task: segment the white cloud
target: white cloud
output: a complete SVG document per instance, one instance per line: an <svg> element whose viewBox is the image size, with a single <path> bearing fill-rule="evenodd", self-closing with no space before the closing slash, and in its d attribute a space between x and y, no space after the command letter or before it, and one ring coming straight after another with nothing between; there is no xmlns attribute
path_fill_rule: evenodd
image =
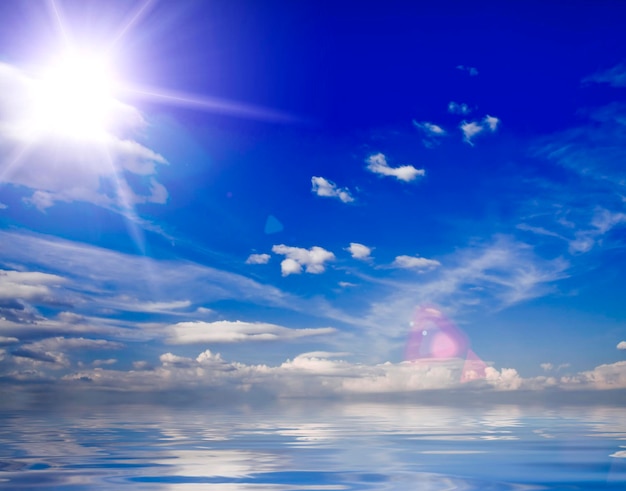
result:
<svg viewBox="0 0 626 491"><path fill-rule="evenodd" d="M119 308L128 309L131 302L141 305L152 311L158 306L163 308L203 306L219 300L232 299L244 299L249 302L267 306L287 308L291 310L304 307L299 299L270 285L262 284L244 276L212 268L188 261L174 260L158 260L137 255L126 254L89 245L46 236L32 235L15 232L0 231L0 255L7 263L24 264L34 264L37 268L56 273L16 272L0 277L0 282L13 283L29 286L45 286L49 290L42 290L36 295L27 290L22 297L32 302L40 294L55 293L55 297L62 298L67 311L67 304L73 305L74 315L93 315L94 311L114 310ZM11 287L6 294L14 299L15 290ZM71 322L64 319L56 328L63 324L71 326ZM172 302L172 297L185 299ZM51 287L58 283L58 292Z"/></svg>
<svg viewBox="0 0 626 491"><path fill-rule="evenodd" d="M283 276L287 276L291 274L300 274L302 271L302 266L295 259L289 258L285 258L281 263L281 272Z"/></svg>
<svg viewBox="0 0 626 491"><path fill-rule="evenodd" d="M357 285L353 283L344 281L341 281L338 283L340 287L345 288L355 287L359 285Z"/></svg>
<svg viewBox="0 0 626 491"><path fill-rule="evenodd" d="M9 206L5 204L0 202L0 209L7 209L8 207Z"/></svg>
<svg viewBox="0 0 626 491"><path fill-rule="evenodd" d="M358 243L351 242L349 247L346 250L350 252L350 253L354 259L365 260L371 260L371 255L372 249L362 244Z"/></svg>
<svg viewBox="0 0 626 491"><path fill-rule="evenodd" d="M581 372L572 376L565 376L560 378L560 385L565 388L576 389L622 389L626 388L626 361L622 361L611 364L600 365L592 370Z"/></svg>
<svg viewBox="0 0 626 491"><path fill-rule="evenodd" d="M446 135L446 131L440 126L433 123L427 122L418 122L414 120L413 123L416 128L424 135L424 139L422 141L425 146L430 148L439 143L440 138Z"/></svg>
<svg viewBox="0 0 626 491"><path fill-rule="evenodd" d="M626 341L622 341L617 344L617 349L620 350L626 350Z"/></svg>
<svg viewBox="0 0 626 491"><path fill-rule="evenodd" d="M335 259L335 255L331 252L317 246L307 249L296 247L292 247L281 244L273 246L272 251L277 254L286 256L286 259L281 262L281 270L284 277L290 274L299 274L304 266L306 273L317 274L325 272L325 263Z"/></svg>
<svg viewBox="0 0 626 491"><path fill-rule="evenodd" d="M590 224L592 228L584 230L579 230L575 233L575 237L569 243L569 252L573 254L582 253L586 253L592 250L596 245L601 237L616 227L626 223L626 214L621 212L613 212L603 208L599 208L595 210Z"/></svg>
<svg viewBox="0 0 626 491"><path fill-rule="evenodd" d="M168 163L161 155L133 140L128 136L145 126L142 116L134 107L118 102L112 104L112 119L118 123L115 128L95 139L74 138L69 135L43 134L33 136L33 124L28 120L36 82L17 68L0 62L0 151L4 157L0 163L0 182L28 188L34 193L26 200L42 211L58 202L86 202L124 213L138 203L165 203L168 191L156 179L157 166ZM125 175L132 175L132 179L127 179Z"/></svg>
<svg viewBox="0 0 626 491"><path fill-rule="evenodd" d="M39 272L27 272L0 270L0 299L21 299L28 300L39 299L51 296L52 292L51 287L57 286L67 281L66 279L56 275Z"/></svg>
<svg viewBox="0 0 626 491"><path fill-rule="evenodd" d="M27 348L35 350L43 350L47 351L60 350L97 350L104 349L108 350L113 349L121 349L123 344L102 339L72 338L66 338L62 336L55 337L43 339L32 343L22 345L23 348Z"/></svg>
<svg viewBox="0 0 626 491"><path fill-rule="evenodd" d="M101 366L109 366L117 363L119 361L118 360L114 358L109 358L111 359L97 359L92 362L92 365L96 367Z"/></svg>
<svg viewBox="0 0 626 491"><path fill-rule="evenodd" d="M469 72L467 73L471 76L477 76L478 74L478 70L474 67L462 65L458 65L456 68L459 70Z"/></svg>
<svg viewBox="0 0 626 491"><path fill-rule="evenodd" d="M464 137L464 141L473 146L473 138L485 131L494 132L496 131L500 123L499 119L495 117L486 115L481 122L473 121L470 122L464 121L459 125Z"/></svg>
<svg viewBox="0 0 626 491"><path fill-rule="evenodd" d="M553 370L554 366L552 363L541 363L540 365L543 370L547 372Z"/></svg>
<svg viewBox="0 0 626 491"><path fill-rule="evenodd" d="M134 297L126 295L122 295L111 301L111 306L114 306L118 310L130 312L159 313L175 313L180 310L189 308L192 304L190 300L160 301L162 302L146 301L142 301Z"/></svg>
<svg viewBox="0 0 626 491"><path fill-rule="evenodd" d="M454 114L461 114L465 115L470 113L472 111L466 103L459 103L452 101L448 104L448 112Z"/></svg>
<svg viewBox="0 0 626 491"><path fill-rule="evenodd" d="M393 168L388 165L385 155L380 153L369 156L366 160L367 164L367 169L372 172L379 175L395 177L397 179L406 182L412 181L418 177L421 177L425 175L425 169L417 169L411 165L406 165Z"/></svg>
<svg viewBox="0 0 626 491"><path fill-rule="evenodd" d="M269 261L271 256L268 254L250 254L246 261L246 264L255 264L253 265L267 264Z"/></svg>
<svg viewBox="0 0 626 491"><path fill-rule="evenodd" d="M314 177L311 178L312 187L311 191L321 197L332 197L337 198L344 203L349 203L355 201L348 188L338 188L335 183L322 177Z"/></svg>
<svg viewBox="0 0 626 491"><path fill-rule="evenodd" d="M0 336L0 345L5 345L18 343L19 341L19 339L15 337Z"/></svg>
<svg viewBox="0 0 626 491"><path fill-rule="evenodd" d="M335 328L316 328L294 329L272 324L256 322L228 321L198 322L183 322L170 326L167 330L168 335L167 342L173 344L218 343L231 343L251 341L262 341L287 340L335 333Z"/></svg>
<svg viewBox="0 0 626 491"><path fill-rule="evenodd" d="M391 266L395 268L408 269L430 270L438 267L442 264L439 261L415 256L400 255L395 258Z"/></svg>

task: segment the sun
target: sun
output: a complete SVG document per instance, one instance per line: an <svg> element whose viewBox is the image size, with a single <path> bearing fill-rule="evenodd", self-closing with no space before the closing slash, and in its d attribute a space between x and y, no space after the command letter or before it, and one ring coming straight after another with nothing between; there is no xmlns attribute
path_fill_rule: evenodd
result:
<svg viewBox="0 0 626 491"><path fill-rule="evenodd" d="M68 50L48 63L33 83L25 130L34 138L61 137L68 139L87 140L100 139L106 136L114 123L115 110L119 103L114 96L116 83L109 59L94 52L83 52L76 50Z"/></svg>

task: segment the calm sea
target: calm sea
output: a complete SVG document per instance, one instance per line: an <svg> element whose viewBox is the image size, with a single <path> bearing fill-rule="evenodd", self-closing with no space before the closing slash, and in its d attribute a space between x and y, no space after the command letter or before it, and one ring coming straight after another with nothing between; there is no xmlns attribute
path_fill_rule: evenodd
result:
<svg viewBox="0 0 626 491"><path fill-rule="evenodd" d="M210 489L230 491L249 490L421 490L431 491L474 490L488 491L525 490L626 490L626 410L614 407L584 407L534 408L505 406L471 409L404 404L326 403L286 403L258 408L242 406L177 409L160 405L139 405L65 409L5 410L0 414L0 489L77 490L183 490Z"/></svg>

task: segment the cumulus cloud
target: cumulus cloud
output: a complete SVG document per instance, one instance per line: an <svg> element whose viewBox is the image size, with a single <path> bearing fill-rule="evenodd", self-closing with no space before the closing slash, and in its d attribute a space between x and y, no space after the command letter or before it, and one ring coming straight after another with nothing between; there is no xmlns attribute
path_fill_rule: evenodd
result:
<svg viewBox="0 0 626 491"><path fill-rule="evenodd" d="M218 343L231 343L253 341L287 340L335 333L335 328L318 328L294 329L273 324L256 322L228 321L202 322L197 320L196 322L183 322L170 326L167 330L168 335L167 342L173 344Z"/></svg>
<svg viewBox="0 0 626 491"><path fill-rule="evenodd" d="M496 131L500 123L499 119L492 116L486 115L481 122L475 121L468 122L463 120L459 127L463 133L464 141L473 146L473 140L476 136L485 132L490 132L492 133Z"/></svg>
<svg viewBox="0 0 626 491"><path fill-rule="evenodd" d="M30 189L33 194L25 200L42 211L58 202L87 202L123 213L139 203L165 203L168 194L164 186L156 180L157 167L167 163L164 157L129 137L145 126L144 119L136 108L116 101L111 102L112 119L117 124L96 139L75 138L70 135L38 134L34 133L35 122L30 121L37 82L15 67L0 62L0 150L4 157L0 163L0 182Z"/></svg>
<svg viewBox="0 0 626 491"><path fill-rule="evenodd" d="M617 344L617 349L620 350L626 350L626 341L622 341Z"/></svg>
<svg viewBox="0 0 626 491"><path fill-rule="evenodd" d="M584 371L574 375L561 377L560 381L560 385L565 388L572 389L622 389L626 388L626 361L622 361L611 364L604 364L597 367L592 370Z"/></svg>
<svg viewBox="0 0 626 491"><path fill-rule="evenodd" d="M432 147L439 143L440 138L446 135L446 131L440 126L433 123L427 122L418 122L414 120L413 123L416 128L423 134L424 138L422 141L426 147Z"/></svg>
<svg viewBox="0 0 626 491"><path fill-rule="evenodd" d="M541 363L540 366L544 371L549 371L553 370L554 366L552 363Z"/></svg>
<svg viewBox="0 0 626 491"><path fill-rule="evenodd" d="M204 390L208 388L232 390L247 394L254 390L280 397L316 397L388 394L414 394L420 391L445 391L450 388L457 392L467 390L474 395L476 390L486 391L511 392L525 387L526 382L514 369L487 367L485 377L465 382L461 381L465 359L439 359L369 365L349 362L341 358L346 354L320 351L304 353L275 366L263 365L248 365L224 360L220 355L207 350L194 358L167 352L159 357L161 365L153 369L124 372L100 368L72 373L63 377L67 382L91 381L90 387L123 388L130 391L177 390L193 387Z"/></svg>
<svg viewBox="0 0 626 491"><path fill-rule="evenodd" d="M392 168L388 164L385 155L380 153L369 156L366 160L367 164L367 169L372 172L380 175L394 177L399 180L406 182L412 181L418 177L421 177L425 175L425 169L417 169L411 165L406 165Z"/></svg>
<svg viewBox="0 0 626 491"><path fill-rule="evenodd" d="M268 254L250 254L246 261L246 264L255 264L253 265L267 264L269 261L271 256Z"/></svg>
<svg viewBox="0 0 626 491"><path fill-rule="evenodd" d="M468 114L472 111L466 103L459 103L452 101L448 103L448 112L454 114L464 114L462 115Z"/></svg>
<svg viewBox="0 0 626 491"><path fill-rule="evenodd" d="M303 266L306 273L315 274L319 274L325 271L325 263L335 259L335 255L331 252L317 246L308 249L296 247L292 247L281 244L273 246L272 251L276 254L287 256L281 263L281 269L283 277L292 274L301 274Z"/></svg>
<svg viewBox="0 0 626 491"><path fill-rule="evenodd" d="M350 252L350 253L354 259L365 260L371 260L371 255L372 249L362 244L352 242L346 250Z"/></svg>
<svg viewBox="0 0 626 491"><path fill-rule="evenodd" d="M391 265L393 268L406 269L431 270L438 267L442 264L439 261L416 256L401 255L396 257Z"/></svg>
<svg viewBox="0 0 626 491"><path fill-rule="evenodd" d="M348 188L340 188L333 182L322 177L314 177L311 178L312 187L311 191L317 195L323 197L333 197L338 199L344 203L349 203L355 201Z"/></svg>

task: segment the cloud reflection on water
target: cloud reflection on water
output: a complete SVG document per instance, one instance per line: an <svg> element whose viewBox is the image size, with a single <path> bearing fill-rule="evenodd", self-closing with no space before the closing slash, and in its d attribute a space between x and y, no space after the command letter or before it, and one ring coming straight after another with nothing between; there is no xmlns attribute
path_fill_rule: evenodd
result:
<svg viewBox="0 0 626 491"><path fill-rule="evenodd" d="M620 489L610 483L626 483L626 464L619 443L626 425L626 417L619 408L521 408L513 406L468 409L392 404L301 405L296 402L279 407L191 408L185 410L154 406L111 407L94 411L77 408L39 412L5 412L0 437L0 485L17 490L36 485L38 489L145 489L300 490L493 490L554 489L560 484L587 481L594 484L594 489ZM542 435L548 431L554 438L547 440Z"/></svg>

